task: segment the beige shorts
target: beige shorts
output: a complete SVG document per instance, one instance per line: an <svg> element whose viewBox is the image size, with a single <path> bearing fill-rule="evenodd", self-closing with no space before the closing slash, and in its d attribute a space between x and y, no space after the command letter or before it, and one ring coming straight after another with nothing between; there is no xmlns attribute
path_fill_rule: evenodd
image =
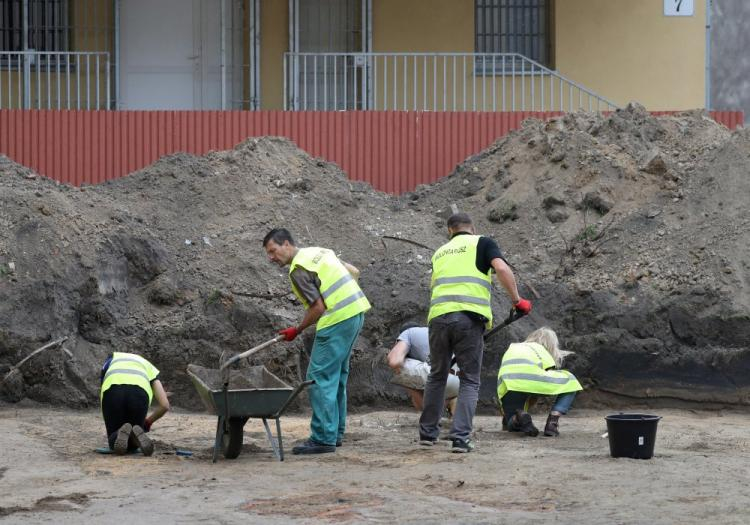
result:
<svg viewBox="0 0 750 525"><path fill-rule="evenodd" d="M400 373L394 375L391 380L391 383L415 390L424 390L430 370L430 366L425 362L409 358L406 358ZM447 400L457 397L460 384L459 377L453 374L449 374L447 381L445 396Z"/></svg>

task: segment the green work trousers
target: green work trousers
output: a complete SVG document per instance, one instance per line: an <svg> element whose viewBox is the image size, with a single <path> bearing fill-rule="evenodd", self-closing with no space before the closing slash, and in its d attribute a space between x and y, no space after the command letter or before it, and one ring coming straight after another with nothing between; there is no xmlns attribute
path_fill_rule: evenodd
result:
<svg viewBox="0 0 750 525"><path fill-rule="evenodd" d="M309 389L309 397L312 409L311 428L311 439L319 444L334 445L342 438L346 428L347 396L346 391L351 353L364 321L364 314L360 313L336 324L317 331L307 372L307 379L316 381Z"/></svg>

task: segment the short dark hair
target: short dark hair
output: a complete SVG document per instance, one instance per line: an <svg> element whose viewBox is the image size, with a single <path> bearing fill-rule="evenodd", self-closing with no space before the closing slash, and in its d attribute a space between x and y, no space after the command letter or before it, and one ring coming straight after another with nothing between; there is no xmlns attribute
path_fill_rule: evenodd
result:
<svg viewBox="0 0 750 525"><path fill-rule="evenodd" d="M276 244L280 245L287 241L294 247L295 243L291 234L286 228L274 228L267 233L263 240L263 247L266 247L269 241L273 240Z"/></svg>
<svg viewBox="0 0 750 525"><path fill-rule="evenodd" d="M472 221L470 217L467 213L457 213L450 216L447 221L447 227L453 229L460 226L464 226L473 225Z"/></svg>
<svg viewBox="0 0 750 525"><path fill-rule="evenodd" d="M407 321L402 324L399 329L399 334L400 334L407 330L411 328L419 327L420 325L419 323L412 321Z"/></svg>

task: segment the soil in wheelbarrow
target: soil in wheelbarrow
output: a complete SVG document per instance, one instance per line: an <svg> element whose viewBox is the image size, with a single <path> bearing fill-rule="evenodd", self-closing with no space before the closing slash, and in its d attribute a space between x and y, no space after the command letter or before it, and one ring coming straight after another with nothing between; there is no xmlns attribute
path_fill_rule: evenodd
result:
<svg viewBox="0 0 750 525"><path fill-rule="evenodd" d="M263 366L255 366L230 371L228 390L235 390L258 389L279 388L292 388L272 374ZM219 369L208 368L192 364L188 366L188 370L193 373L207 385L212 390L218 390L223 389L224 384L225 372Z"/></svg>

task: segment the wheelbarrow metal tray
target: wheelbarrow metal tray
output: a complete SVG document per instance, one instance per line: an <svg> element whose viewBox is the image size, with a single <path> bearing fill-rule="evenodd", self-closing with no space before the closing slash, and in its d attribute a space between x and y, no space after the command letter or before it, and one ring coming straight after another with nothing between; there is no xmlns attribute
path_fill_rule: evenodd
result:
<svg viewBox="0 0 750 525"><path fill-rule="evenodd" d="M224 386L224 378L221 371L190 364L187 371L208 412L218 417L217 428L212 461L216 462L220 448L227 459L235 459L241 451L244 424L251 418L262 419L266 434L277 458L282 462L284 456L280 422L281 415L303 389L312 384L312 380L305 381L293 388L271 373L263 366L250 367L239 370L231 370L227 387ZM275 419L276 437L272 436L267 419Z"/></svg>
<svg viewBox="0 0 750 525"><path fill-rule="evenodd" d="M220 416L226 415L231 418L238 417L270 418L277 414L289 399L294 389L272 374L263 366L258 366L237 370L231 370L229 385L225 394L220 372L215 369L210 369L191 364L187 371L197 391L209 413Z"/></svg>

